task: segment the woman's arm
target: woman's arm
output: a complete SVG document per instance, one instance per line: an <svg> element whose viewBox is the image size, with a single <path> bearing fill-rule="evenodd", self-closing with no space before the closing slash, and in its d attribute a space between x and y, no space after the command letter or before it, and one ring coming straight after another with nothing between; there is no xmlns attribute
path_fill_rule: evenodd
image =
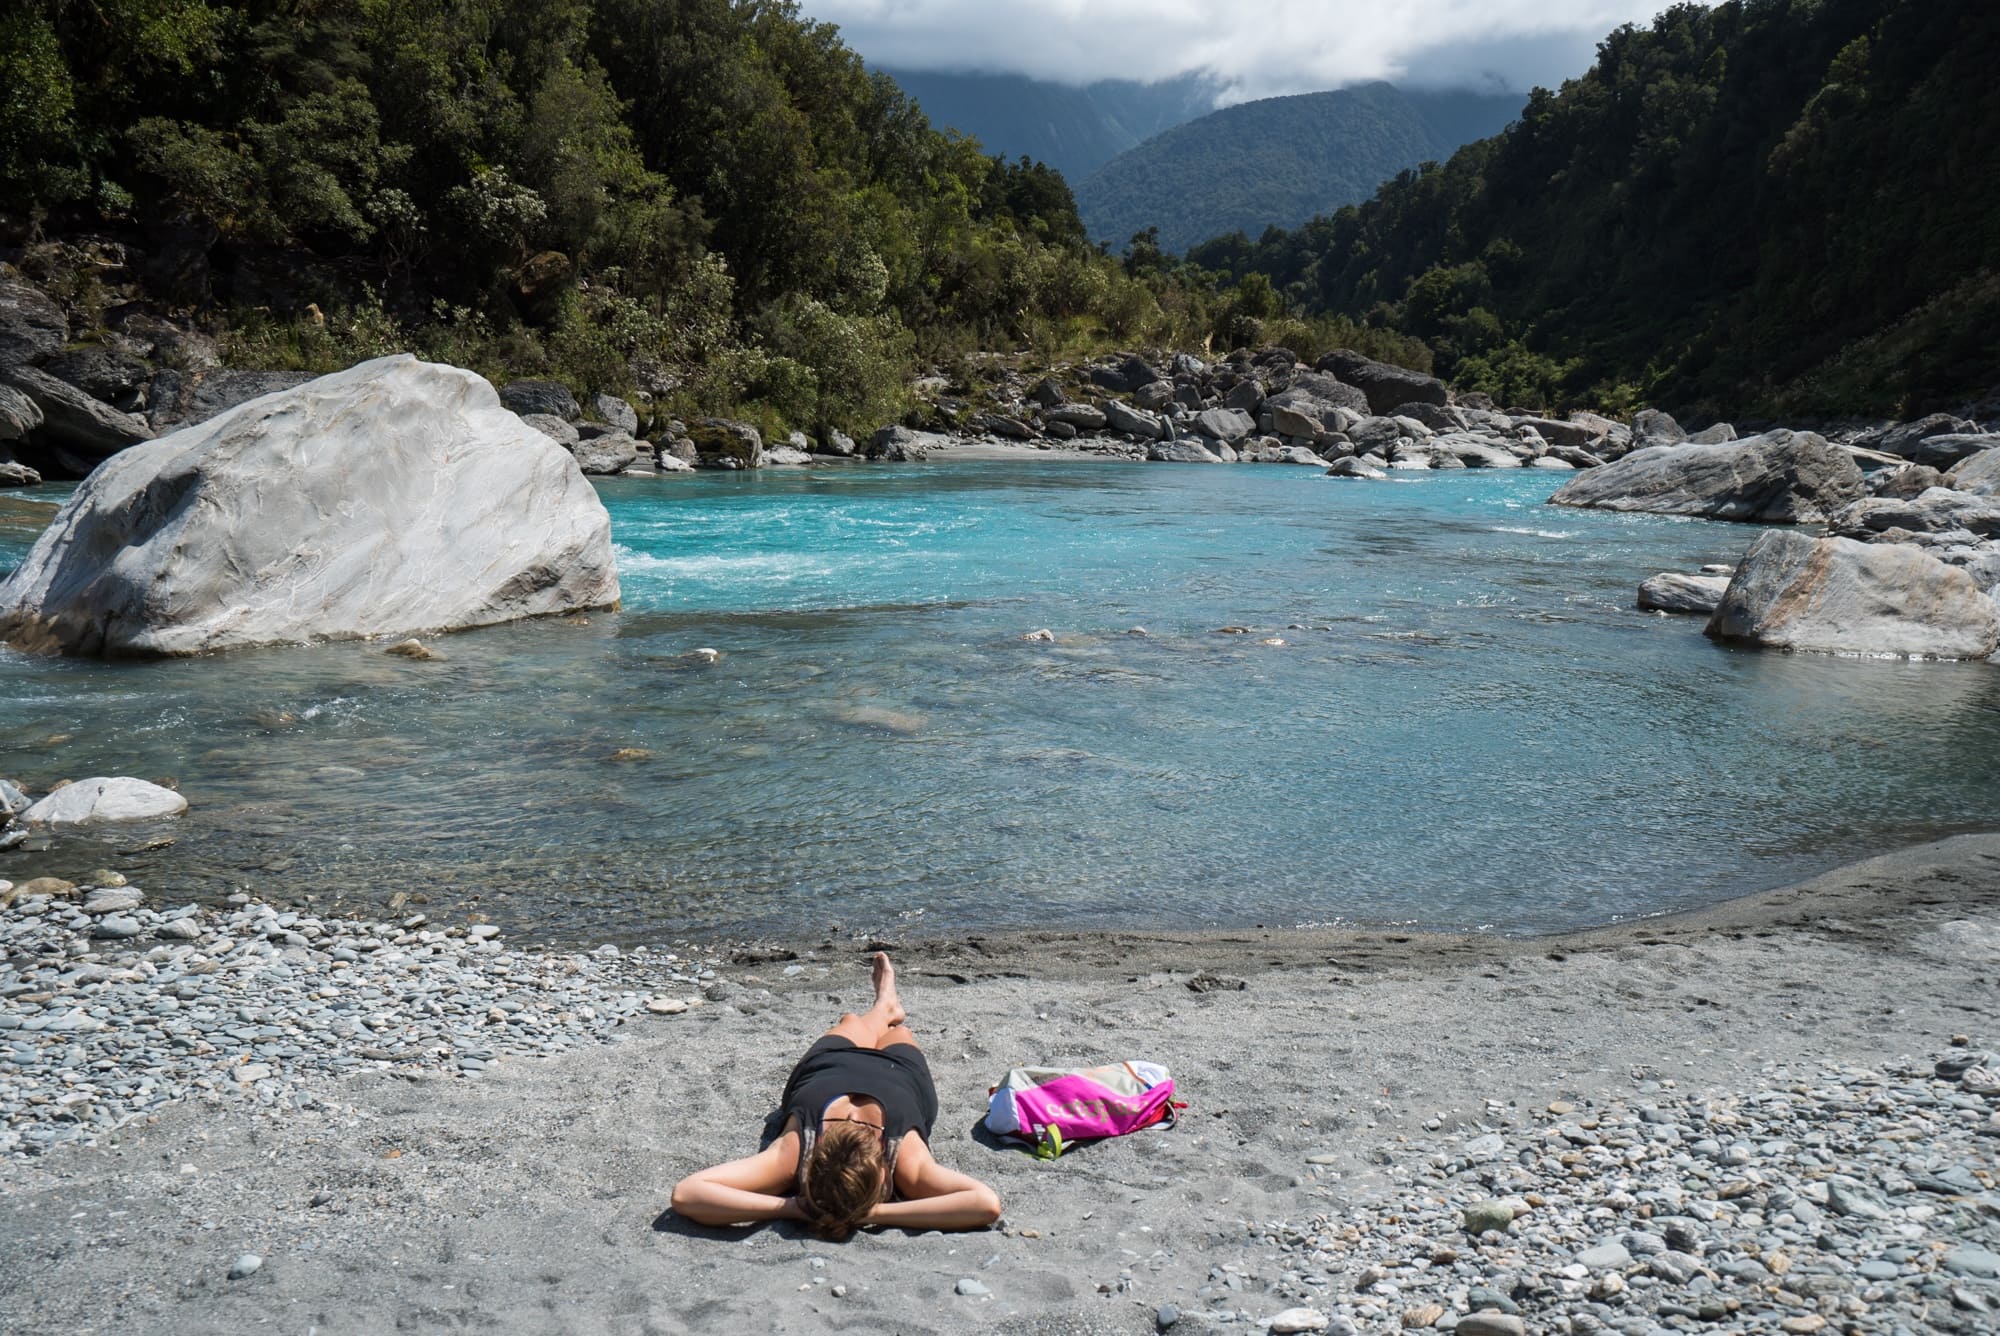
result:
<svg viewBox="0 0 2000 1336"><path fill-rule="evenodd" d="M967 1230L985 1228L1001 1218L1002 1204L995 1190L974 1178L936 1163L922 1137L913 1132L907 1135L897 1155L896 1187L904 1199L878 1204L867 1219L871 1225L911 1229Z"/></svg>
<svg viewBox="0 0 2000 1336"><path fill-rule="evenodd" d="M798 1154L797 1133L789 1132L756 1155L704 1169L680 1181L673 1190L671 1205L676 1214L695 1223L713 1226L744 1224L780 1219L802 1219L806 1218L795 1197L789 1195Z"/></svg>

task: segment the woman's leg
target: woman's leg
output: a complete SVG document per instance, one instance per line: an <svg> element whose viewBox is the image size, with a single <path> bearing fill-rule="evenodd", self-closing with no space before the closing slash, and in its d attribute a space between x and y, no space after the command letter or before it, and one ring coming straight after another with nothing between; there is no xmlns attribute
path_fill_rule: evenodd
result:
<svg viewBox="0 0 2000 1336"><path fill-rule="evenodd" d="M906 1025L906 1013L898 994L894 968L886 953L877 952L873 958L874 1002L866 1013L844 1015L826 1034L846 1038L858 1047L877 1049L900 1043L915 1045L915 1037Z"/></svg>

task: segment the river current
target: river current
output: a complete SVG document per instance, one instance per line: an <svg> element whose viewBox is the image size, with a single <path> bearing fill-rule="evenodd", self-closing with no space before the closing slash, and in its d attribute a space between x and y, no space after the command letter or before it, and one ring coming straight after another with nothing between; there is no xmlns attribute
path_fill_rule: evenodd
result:
<svg viewBox="0 0 2000 1336"><path fill-rule="evenodd" d="M620 557L624 610L439 637L440 663L389 658L378 644L341 644L160 663L59 662L0 651L0 772L35 786L102 773L174 778L194 806L182 822L0 855L0 878L122 869L159 901L216 900L238 890L374 914L402 891L435 919L475 914L552 940L581 942L1054 927L1184 928L1344 923L1536 933L1686 908L1778 884L1902 843L1991 824L2000 765L2000 675L1988 666L1866 661L1721 649L1691 620L1637 612L1632 594L1645 575L1738 559L1757 531L1746 526L1548 508L1558 478L1538 472L1455 472L1357 484L1302 469L1040 461L772 471L604 482ZM16 565L43 516L12 500L0 512L0 571Z"/></svg>

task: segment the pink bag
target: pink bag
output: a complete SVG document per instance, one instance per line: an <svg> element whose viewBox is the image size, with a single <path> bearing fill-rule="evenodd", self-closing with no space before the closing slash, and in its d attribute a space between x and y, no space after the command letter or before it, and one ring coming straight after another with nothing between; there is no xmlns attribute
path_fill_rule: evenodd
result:
<svg viewBox="0 0 2000 1336"><path fill-rule="evenodd" d="M1056 1159L1072 1142L1117 1136L1176 1119L1175 1085L1165 1066L1144 1062L1125 1062L1081 1070L1014 1068L991 1092L985 1126L994 1133L1035 1143L1037 1158Z"/></svg>

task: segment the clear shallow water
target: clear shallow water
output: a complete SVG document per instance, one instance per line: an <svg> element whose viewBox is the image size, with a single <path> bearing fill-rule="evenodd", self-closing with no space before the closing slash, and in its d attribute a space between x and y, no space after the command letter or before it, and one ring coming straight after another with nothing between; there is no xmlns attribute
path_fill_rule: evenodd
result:
<svg viewBox="0 0 2000 1336"><path fill-rule="evenodd" d="M1185 927L1347 921L1533 933L1682 908L1773 885L1907 841L1991 824L2000 765L2000 676L1987 666L1869 662L1720 650L1691 621L1636 613L1631 595L1644 575L1740 557L1753 528L1547 508L1548 475L1472 472L1357 485L1286 467L1197 468L1061 461L837 469L603 484L620 549L625 611L475 632L438 641L449 662L416 665L356 644L155 664L53 663L0 652L0 769L36 785L103 772L176 777L195 806L172 847L132 854L152 830L0 857L0 877L123 867L156 894L216 897L240 888L373 910L397 890L565 940L1049 926ZM0 508L0 568L17 563L38 519ZM680 656L700 646L723 651L719 665L691 668ZM1047 626L1056 645L1019 639Z"/></svg>

